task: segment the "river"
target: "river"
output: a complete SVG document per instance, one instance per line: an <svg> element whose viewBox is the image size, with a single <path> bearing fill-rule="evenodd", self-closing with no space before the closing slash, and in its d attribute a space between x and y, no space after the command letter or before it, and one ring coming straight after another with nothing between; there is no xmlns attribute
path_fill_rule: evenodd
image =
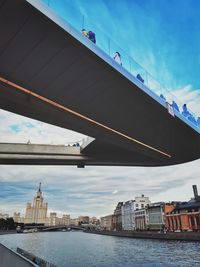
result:
<svg viewBox="0 0 200 267"><path fill-rule="evenodd" d="M200 243L177 241L170 241L150 240L126 238L92 234L76 231L72 232L52 232L40 233L20 234L4 235L0 236L0 242L13 249L19 247L28 251L50 262L54 263L59 267L83 267L87 266L94 267L123 267L127 266L140 267L174 266L189 267L200 267Z"/></svg>

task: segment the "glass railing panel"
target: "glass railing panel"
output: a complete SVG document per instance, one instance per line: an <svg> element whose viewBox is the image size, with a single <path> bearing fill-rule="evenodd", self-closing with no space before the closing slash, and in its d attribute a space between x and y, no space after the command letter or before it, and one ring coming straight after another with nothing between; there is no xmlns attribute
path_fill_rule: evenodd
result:
<svg viewBox="0 0 200 267"><path fill-rule="evenodd" d="M133 59L131 58L129 59L130 61L130 71L132 75L136 78L142 83L146 85L148 85L148 81L147 74L146 70Z"/></svg>
<svg viewBox="0 0 200 267"><path fill-rule="evenodd" d="M183 103L177 99L177 97L172 93L174 92L169 91L166 89L163 90L163 94L165 97L167 102L171 104L173 104L173 101L178 105L179 109L180 110L183 105Z"/></svg>
<svg viewBox="0 0 200 267"><path fill-rule="evenodd" d="M89 17L84 16L83 28L86 30L88 39L89 39L93 42L101 49L107 54L109 55L109 39L107 35L103 32L102 28L97 25L93 23L93 21L88 18ZM96 42L94 42L94 37L95 39Z"/></svg>
<svg viewBox="0 0 200 267"><path fill-rule="evenodd" d="M113 60L124 68L128 71L130 72L130 58L128 54L116 43L112 40L110 40L110 55L113 59Z"/></svg>
<svg viewBox="0 0 200 267"><path fill-rule="evenodd" d="M163 95L164 96L163 92L163 88L159 82L151 75L148 72L147 79L147 86L155 93L159 96Z"/></svg>

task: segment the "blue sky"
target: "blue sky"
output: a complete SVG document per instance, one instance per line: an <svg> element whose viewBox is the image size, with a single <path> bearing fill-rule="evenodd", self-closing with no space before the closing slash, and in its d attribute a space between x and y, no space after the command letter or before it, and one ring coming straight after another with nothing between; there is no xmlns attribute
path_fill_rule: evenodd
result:
<svg viewBox="0 0 200 267"><path fill-rule="evenodd" d="M200 115L200 81L199 77L200 63L200 42L199 19L200 1L192 0L111 0L107 1L99 0L50 0L51 5L58 13L80 29L83 27L83 18L81 14L85 15L84 24L85 29L95 31L97 39L97 44L108 51L108 37L112 40L110 44L111 57L113 52L120 51L124 62L129 55L132 57L179 98L183 103L187 103L190 108ZM9 212L20 211L24 215L26 202L31 202L41 180L44 193L45 201L49 201L49 208L60 213L69 213L74 217L81 215L103 215L111 213L118 201L125 201L143 193L149 196L152 201L187 200L192 196L192 184L196 184L200 187L199 177L200 169L200 160L177 166L154 168L133 167L129 168L111 167L88 167L80 170L75 167L35 166L0 166L0 212ZM25 142L29 140L33 143L66 144L71 141L79 141L83 136L79 134L0 110L0 142Z"/></svg>
<svg viewBox="0 0 200 267"><path fill-rule="evenodd" d="M60 1L50 0L50 5L60 16L64 18L77 28L81 30L82 26L88 30L93 30L96 34L98 45L108 51L108 37L110 41L111 56L117 49L122 55L122 59L127 60L129 55L133 58L149 72L155 78L178 98L183 103L187 102L189 108L198 114L200 113L200 89L199 71L200 63L200 45L199 22L198 11L200 7L200 2L193 0L172 0L168 1L162 0L129 0L117 1L111 0L107 1L77 0L73 1L65 0Z"/></svg>

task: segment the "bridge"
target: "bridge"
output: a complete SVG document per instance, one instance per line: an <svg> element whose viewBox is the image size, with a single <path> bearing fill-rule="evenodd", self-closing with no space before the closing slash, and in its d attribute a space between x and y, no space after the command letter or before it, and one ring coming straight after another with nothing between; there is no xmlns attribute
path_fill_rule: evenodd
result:
<svg viewBox="0 0 200 267"><path fill-rule="evenodd" d="M40 227L40 230L44 231L42 232L48 231L52 231L65 230L69 230L67 229L74 230L83 230L87 229L86 227L71 225L66 226L68 225L58 225L56 226L45 227L41 229Z"/></svg>
<svg viewBox="0 0 200 267"><path fill-rule="evenodd" d="M35 226L31 225L25 225L24 229L28 230L31 229L38 229L38 230L43 232L47 231L51 231L68 230L85 230L91 227L94 228L96 227L93 225L87 224L89 225L84 224L86 225L63 225L49 226L33 225Z"/></svg>
<svg viewBox="0 0 200 267"><path fill-rule="evenodd" d="M44 164L74 164L82 166L87 164L100 165L149 166L163 166L177 164L195 160L200 158L200 129L185 118L176 110L170 111L168 104L123 67L118 64L109 56L58 15L40 0L7 0L0 3L0 108L22 115L91 136L93 139L78 152L76 156L79 160L72 160L73 155L66 153L65 157L57 153L49 153L49 160ZM21 159L17 158L21 152L11 151L10 147L4 148L0 158L0 164L9 164L11 158L13 164L29 164L31 155L33 158L32 147L27 145L28 152L21 155ZM39 157L47 153L38 154L38 159L32 159L32 164L43 164ZM59 160L55 156L64 157Z"/></svg>

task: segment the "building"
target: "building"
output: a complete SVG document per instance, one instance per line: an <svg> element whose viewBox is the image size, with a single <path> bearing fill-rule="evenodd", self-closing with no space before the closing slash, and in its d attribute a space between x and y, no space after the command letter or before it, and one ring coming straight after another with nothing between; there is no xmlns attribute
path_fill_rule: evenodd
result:
<svg viewBox="0 0 200 267"><path fill-rule="evenodd" d="M122 229L125 230L134 230L135 228L134 209L135 211L135 202L134 200L130 200L125 202L124 202L122 206Z"/></svg>
<svg viewBox="0 0 200 267"><path fill-rule="evenodd" d="M60 225L65 226L63 225L67 226L71 224L71 222L70 215L65 214L60 218L61 217L57 217L57 213L55 212L51 212L49 217L48 219L48 223L45 223L49 226L56 226Z"/></svg>
<svg viewBox="0 0 200 267"><path fill-rule="evenodd" d="M25 224L46 224L47 220L47 217L48 203L44 203L44 200L42 195L41 186L41 182L39 185L39 188L33 201L33 204L29 203L27 203L26 210L25 220Z"/></svg>
<svg viewBox="0 0 200 267"><path fill-rule="evenodd" d="M64 214L62 218L62 221L63 225L70 225L71 223L70 219L70 215L66 214Z"/></svg>
<svg viewBox="0 0 200 267"><path fill-rule="evenodd" d="M121 231L122 229L122 210L123 202L118 202L118 203L114 211L113 222L113 229L117 231Z"/></svg>
<svg viewBox="0 0 200 267"><path fill-rule="evenodd" d="M20 212L14 212L13 217L14 222L19 223L24 223L24 217L21 217Z"/></svg>
<svg viewBox="0 0 200 267"><path fill-rule="evenodd" d="M187 202L177 202L171 210L167 211L165 216L166 218L166 229L169 231L199 231L200 229L200 196L198 195L197 188L194 184L193 186L194 198Z"/></svg>
<svg viewBox="0 0 200 267"><path fill-rule="evenodd" d="M90 220L89 216L79 216L78 219L78 223L79 225L84 224L89 224Z"/></svg>
<svg viewBox="0 0 200 267"><path fill-rule="evenodd" d="M80 223L79 222L78 218L73 218L75 219L70 219L70 224L76 226Z"/></svg>
<svg viewBox="0 0 200 267"><path fill-rule="evenodd" d="M49 221L48 225L51 226L56 226L58 222L57 219L57 213L56 212L52 212L51 211L50 216L48 220Z"/></svg>
<svg viewBox="0 0 200 267"><path fill-rule="evenodd" d="M135 197L135 210L140 209L145 209L143 208L147 207L147 205L151 203L151 200L150 202L149 197L145 197L143 193L140 197Z"/></svg>
<svg viewBox="0 0 200 267"><path fill-rule="evenodd" d="M151 203L149 199L149 197L145 197L143 194L139 197L135 197L135 199L124 202L122 206L122 229L125 230L134 230L136 229L135 222L135 211L143 209L145 209L146 206ZM146 222L146 219L145 220Z"/></svg>
<svg viewBox="0 0 200 267"><path fill-rule="evenodd" d="M165 226L164 215L164 211L165 203L163 202L157 202L159 203L155 203L149 204L146 208L146 214L148 223L147 226L147 230L163 230Z"/></svg>
<svg viewBox="0 0 200 267"><path fill-rule="evenodd" d="M108 215L104 217L101 217L100 221L101 220L100 226L101 224L101 229L111 231L113 230L113 217L115 216L111 215Z"/></svg>
<svg viewBox="0 0 200 267"><path fill-rule="evenodd" d="M148 222L148 218L146 213L146 209L139 209L134 211L135 219L135 230L146 230L147 228Z"/></svg>
<svg viewBox="0 0 200 267"><path fill-rule="evenodd" d="M98 218L94 217L90 218L90 224L99 225L100 224L100 220Z"/></svg>

